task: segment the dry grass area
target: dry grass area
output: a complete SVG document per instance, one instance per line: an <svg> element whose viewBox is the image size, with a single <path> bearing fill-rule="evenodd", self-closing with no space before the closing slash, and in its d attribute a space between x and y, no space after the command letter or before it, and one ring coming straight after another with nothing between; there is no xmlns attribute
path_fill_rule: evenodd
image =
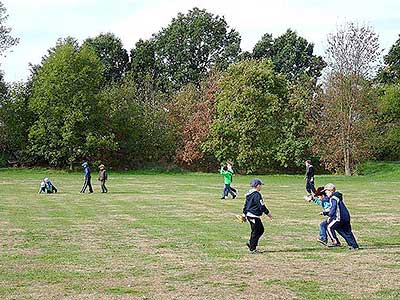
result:
<svg viewBox="0 0 400 300"><path fill-rule="evenodd" d="M317 243L318 226L322 219L318 207L302 200L304 183L301 176L260 176L266 183L263 192L267 205L275 216L273 221L264 219L266 231L260 242L260 248L266 252L260 255L247 254L245 243L250 232L248 224L236 223L233 216L241 211L244 199L243 195L251 178L247 176L238 176L233 182L240 192L239 199L220 201L221 177L210 174L161 174L147 175L110 172L109 194L101 194L97 185L94 194L79 195L82 175L40 170L0 170L0 299L142 299L318 299L400 299L400 190L394 193L393 186L399 187L400 178L319 176L316 183L334 182L344 194L345 201L351 212L354 232L362 249L350 252L346 247L330 249ZM36 194L41 177L50 177L61 192L52 195Z"/></svg>

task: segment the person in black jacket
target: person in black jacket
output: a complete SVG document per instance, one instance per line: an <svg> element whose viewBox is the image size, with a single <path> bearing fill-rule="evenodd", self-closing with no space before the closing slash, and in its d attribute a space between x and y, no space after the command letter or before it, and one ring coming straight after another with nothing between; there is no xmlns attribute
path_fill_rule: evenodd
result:
<svg viewBox="0 0 400 300"><path fill-rule="evenodd" d="M316 193L316 191L314 181L314 168L312 164L311 160L306 160L305 163L306 169L306 173L305 175L307 196L310 199L312 199L312 195Z"/></svg>
<svg viewBox="0 0 400 300"><path fill-rule="evenodd" d="M247 244L247 245L251 254L263 253L257 249L259 239L263 235L264 231L264 227L261 218L262 214L265 213L272 220L272 215L266 207L262 198L260 191L262 187L263 183L260 179L254 178L250 184L251 188L246 195L246 201L244 205L243 211L243 215L249 222L251 228L251 232L250 239Z"/></svg>

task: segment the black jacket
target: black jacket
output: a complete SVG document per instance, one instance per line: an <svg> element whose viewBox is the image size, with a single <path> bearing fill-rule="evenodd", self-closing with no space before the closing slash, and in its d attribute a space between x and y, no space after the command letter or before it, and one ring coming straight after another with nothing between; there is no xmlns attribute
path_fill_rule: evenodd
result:
<svg viewBox="0 0 400 300"><path fill-rule="evenodd" d="M266 207L262 198L262 197L261 193L254 189L251 189L246 195L246 201L244 205L243 212L244 215L252 217L256 217L260 218L261 217L263 213L268 214L269 214L269 210Z"/></svg>

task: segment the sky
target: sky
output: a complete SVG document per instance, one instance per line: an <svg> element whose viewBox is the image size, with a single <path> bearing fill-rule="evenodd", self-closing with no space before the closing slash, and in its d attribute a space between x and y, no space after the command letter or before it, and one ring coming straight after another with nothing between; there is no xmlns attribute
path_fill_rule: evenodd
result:
<svg viewBox="0 0 400 300"><path fill-rule="evenodd" d="M11 35L20 39L19 44L11 48L0 60L0 68L5 74L5 80L9 82L26 80L29 75L29 63L38 64L50 48L55 46L57 39L72 36L81 42L89 37L94 37L101 33L111 32L121 39L128 52L139 39L147 39L168 25L179 12L186 13L194 7L206 10L215 15L224 16L228 26L239 32L242 38L241 48L250 51L265 33L271 33L275 38L290 28L315 45L315 53L324 57L327 35L336 31L337 27L351 21L371 26L379 36L384 55L400 36L400 0L394 0L272 0L249 0L245 1L223 0L59 0L0 0L4 5L9 16L6 25L12 28Z"/></svg>

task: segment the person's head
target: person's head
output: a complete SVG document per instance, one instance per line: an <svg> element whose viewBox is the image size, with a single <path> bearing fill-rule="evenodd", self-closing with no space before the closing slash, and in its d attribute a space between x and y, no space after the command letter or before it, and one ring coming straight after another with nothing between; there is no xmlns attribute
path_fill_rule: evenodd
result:
<svg viewBox="0 0 400 300"><path fill-rule="evenodd" d="M311 160L306 160L305 163L306 166L308 166L312 164Z"/></svg>
<svg viewBox="0 0 400 300"><path fill-rule="evenodd" d="M87 166L88 168L88 162L84 162L82 165L82 167L86 168Z"/></svg>
<svg viewBox="0 0 400 300"><path fill-rule="evenodd" d="M332 183L329 183L324 186L324 190L323 190L329 198L336 190L335 184L334 186Z"/></svg>
<svg viewBox="0 0 400 300"><path fill-rule="evenodd" d="M101 170L105 169L104 163L103 165L102 163L99 167L100 171Z"/></svg>
<svg viewBox="0 0 400 300"><path fill-rule="evenodd" d="M264 186L264 184L260 179L256 178L255 177L252 181L251 179L250 186L258 191L260 191L262 187L263 184Z"/></svg>
<svg viewBox="0 0 400 300"><path fill-rule="evenodd" d="M47 182L50 180L48 178L44 178L44 182L48 183Z"/></svg>
<svg viewBox="0 0 400 300"><path fill-rule="evenodd" d="M314 196L319 198L321 201L326 195L326 194L324 190L324 186L319 187L317 188L315 194L314 192Z"/></svg>
<svg viewBox="0 0 400 300"><path fill-rule="evenodd" d="M223 166L223 170L226 171L228 170L228 168L225 164L225 166Z"/></svg>

